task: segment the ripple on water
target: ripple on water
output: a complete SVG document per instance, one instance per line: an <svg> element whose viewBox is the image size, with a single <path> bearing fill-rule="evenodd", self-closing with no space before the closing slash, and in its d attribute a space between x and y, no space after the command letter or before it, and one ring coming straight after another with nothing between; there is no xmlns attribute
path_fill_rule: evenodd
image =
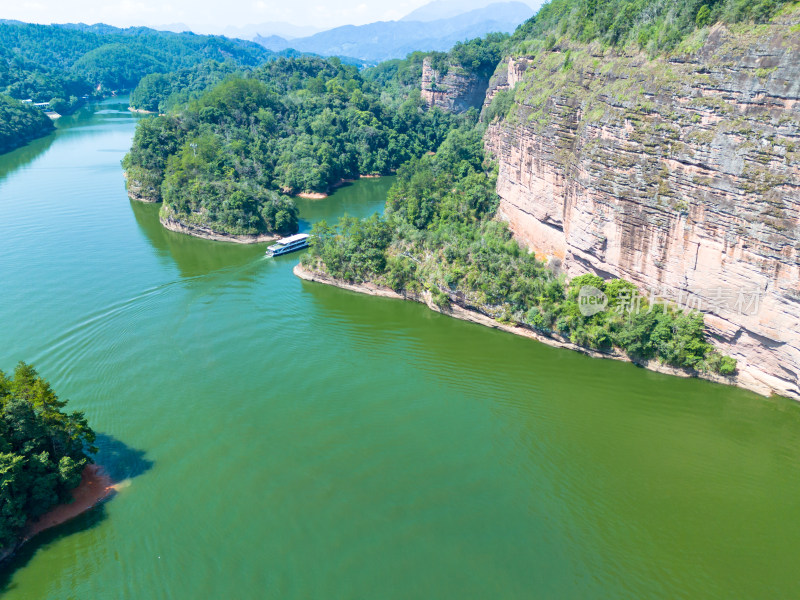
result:
<svg viewBox="0 0 800 600"><path fill-rule="evenodd" d="M619 362L599 361L433 313L422 305L367 297L301 281L290 272L298 257L263 260L263 248L211 243L166 232L157 224L157 208L132 205L126 200L115 149L128 146L135 119L113 104L111 114L64 120L50 145L30 146L31 156L0 157L0 235L2 363L8 369L20 358L32 359L74 409L83 410L101 435L101 458L131 485L104 507L103 517L41 545L12 575L7 598L104 597L112 590L127 598L269 597L508 598L794 597L798 526L800 414L795 405L760 399L740 390L664 377ZM370 214L382 199L358 195L376 182L358 182L323 202L300 202L303 220L333 219L343 207L354 214Z"/></svg>

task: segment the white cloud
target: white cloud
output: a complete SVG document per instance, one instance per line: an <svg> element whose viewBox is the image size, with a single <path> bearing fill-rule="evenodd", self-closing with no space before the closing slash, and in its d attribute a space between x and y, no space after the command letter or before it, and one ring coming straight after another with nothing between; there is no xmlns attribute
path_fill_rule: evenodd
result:
<svg viewBox="0 0 800 600"><path fill-rule="evenodd" d="M163 4L158 0L119 0L112 2L105 0L28 0L17 3L0 0L4 4L2 18L34 22L103 22L118 26L167 24L178 21L194 26L205 24L216 30L222 30L229 26L242 26L268 21L284 21L299 25L309 25L326 29L346 24L363 24L381 20L396 20L430 0L402 0L392 3L381 0L363 0L358 3L344 0L241 0L173 0Z"/></svg>

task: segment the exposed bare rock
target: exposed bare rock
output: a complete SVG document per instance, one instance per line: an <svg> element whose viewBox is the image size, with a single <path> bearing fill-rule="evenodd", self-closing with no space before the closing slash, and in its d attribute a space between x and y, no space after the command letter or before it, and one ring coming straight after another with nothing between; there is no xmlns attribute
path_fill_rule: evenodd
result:
<svg viewBox="0 0 800 600"><path fill-rule="evenodd" d="M430 58L424 58L422 70L421 95L428 106L437 106L449 112L463 112L472 107L478 108L483 104L488 83L488 79L467 73L458 65L449 65L447 72L443 74L432 67Z"/></svg>
<svg viewBox="0 0 800 600"><path fill-rule="evenodd" d="M485 145L499 163L500 216L508 221L515 235L537 253L561 259L570 276L588 272L630 279L645 289L664 290L674 300L687 300L706 313L706 324L718 349L738 359L740 384L762 393L776 393L800 399L800 33L800 10L769 24L728 29L719 25L685 42L682 52L654 60L639 54L611 54L596 47L574 46L508 61L506 73L494 77L487 95L487 103L498 89L515 88L515 102L508 117L489 126Z"/></svg>
<svg viewBox="0 0 800 600"><path fill-rule="evenodd" d="M159 175L154 175L153 171L148 171L138 168L134 168L124 172L125 182L127 192L130 199L134 201L149 203L156 203L162 200L161 196Z"/></svg>
<svg viewBox="0 0 800 600"><path fill-rule="evenodd" d="M160 222L168 230L210 240L236 243L243 244L249 244L269 242L280 238L280 236L273 233L260 234L254 235L236 235L213 230L209 227L190 223L183 222L170 213L164 214L160 214Z"/></svg>

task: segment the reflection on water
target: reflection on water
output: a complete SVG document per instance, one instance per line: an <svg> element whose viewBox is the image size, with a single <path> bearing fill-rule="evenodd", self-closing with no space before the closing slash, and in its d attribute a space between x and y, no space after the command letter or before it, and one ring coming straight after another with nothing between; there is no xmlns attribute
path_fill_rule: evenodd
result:
<svg viewBox="0 0 800 600"><path fill-rule="evenodd" d="M0 181L9 173L17 170L29 163L42 154L51 146L55 139L55 134L48 135L34 140L23 146L3 155L0 161Z"/></svg>
<svg viewBox="0 0 800 600"><path fill-rule="evenodd" d="M161 225L158 218L160 205L131 201L130 205L137 224L161 257L170 259L178 268L182 277L188 278L206 275L222 270L236 270L246 267L263 256L268 244L240 244L211 241L168 230ZM313 223L322 219L335 221L342 213L362 218L382 209L382 202L376 202L376 198L382 198L394 182L394 177L385 177L378 179L365 179L341 187L329 198L318 200L295 198L300 214L300 231L309 231ZM301 253L276 258L271 262L297 261Z"/></svg>
<svg viewBox="0 0 800 600"><path fill-rule="evenodd" d="M389 189L395 181L394 175L375 179L369 178L358 180L338 188L329 198L321 199L315 199L295 198L303 224L300 231L306 231L310 225L319 220L325 219L332 223L336 221L340 216L347 215L357 217L365 217L377 212L383 212L383 204L380 200L376 202L376 198L384 198Z"/></svg>
<svg viewBox="0 0 800 600"><path fill-rule="evenodd" d="M18 570L26 566L38 552L43 551L60 540L99 527L107 517L106 503L115 497L111 496L107 501L101 503L92 509L60 525L41 532L21 547L12 558L7 561L0 570L0 592L9 592L18 587L11 583L13 574ZM149 471L154 463L146 457L143 451L130 447L120 440L106 434L98 433L95 444L99 450L94 461L103 466L118 490L131 486L131 480Z"/></svg>
<svg viewBox="0 0 800 600"><path fill-rule="evenodd" d="M246 266L258 258L262 257L268 244L241 244L210 241L180 233L170 231L163 227L159 221L158 215L160 204L153 204L131 201L130 206L139 227L163 259L173 261L180 271L182 277L187 278L210 274L223 269L235 269Z"/></svg>
<svg viewBox="0 0 800 600"><path fill-rule="evenodd" d="M613 361L601 361L433 313L420 304L369 297L299 280L291 274L300 253L266 260L263 247L210 242L167 231L157 221L158 206L129 203L119 165L133 135L135 121L120 98L64 121L50 146L20 167L19 155L0 159L0 287L0 367L11 368L20 359L32 360L74 410L82 410L98 432L102 464L130 485L112 501L22 553L0 583L5 600L89 598L604 598L796 598L796 557L800 550L800 407L794 402L762 399L745 391L693 380L671 378ZM305 229L318 219L379 212L392 179L356 181L324 200L297 200Z"/></svg>
<svg viewBox="0 0 800 600"><path fill-rule="evenodd" d="M0 595L15 592L21 597L26 597L27 593L18 583L14 583L13 578L14 574L28 565L38 553L43 552L56 545L63 539L94 530L96 532L107 518L106 503L104 502L73 519L56 527L44 531L22 546L13 556L3 563L0 573ZM80 578L85 580L91 577L91 571L84 571ZM60 560L62 568L68 564L68 560Z"/></svg>

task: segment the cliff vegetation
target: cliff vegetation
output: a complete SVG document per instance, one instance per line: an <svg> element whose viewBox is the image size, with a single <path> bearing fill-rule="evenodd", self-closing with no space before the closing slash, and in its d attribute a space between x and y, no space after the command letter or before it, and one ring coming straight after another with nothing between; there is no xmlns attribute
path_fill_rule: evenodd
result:
<svg viewBox="0 0 800 600"><path fill-rule="evenodd" d="M606 352L618 348L637 361L656 359L675 367L727 375L735 372L736 362L718 353L705 339L703 316L696 312L683 313L661 303L651 307L644 298L639 306L627 306L629 300L637 297L636 285L621 279L606 281L592 274L568 280L540 261L513 239L505 223L494 220L497 204L495 167L485 159L482 140L483 128L466 126L452 130L435 154L410 161L399 170L397 181L389 193L384 217L375 216L361 221L345 216L335 226L323 221L314 225L311 250L302 260L306 267L348 282L366 282L387 286L398 292L431 292L434 302L444 307L452 303L472 309L506 323L530 328L549 336L567 338L574 344ZM582 315L576 298L582 286L595 286L609 297L608 309L591 316Z"/></svg>
<svg viewBox="0 0 800 600"><path fill-rule="evenodd" d="M690 0L683 2L664 0L553 0L543 6L537 14L518 28L513 35L512 45L519 54L527 54L536 49L550 50L561 40L566 38L584 43L597 42L602 45L621 47L628 45L636 45L653 55L676 48L684 39L695 31L719 22L727 24L742 23L754 24L767 22L786 5L791 5L794 0Z"/></svg>
<svg viewBox="0 0 800 600"><path fill-rule="evenodd" d="M718 350L737 359L740 383L758 392L800 397L800 338L795 325L800 321L800 194L800 3L719 2L713 3L608 2L600 4L554 1L515 34L509 55L493 76L482 118L488 123L485 146L498 165L499 213L519 240L542 256L557 257L571 277L587 272L630 280L643 288L667 290L672 298L690 298L703 309L710 339ZM746 308L735 299L748 295L759 300Z"/></svg>

